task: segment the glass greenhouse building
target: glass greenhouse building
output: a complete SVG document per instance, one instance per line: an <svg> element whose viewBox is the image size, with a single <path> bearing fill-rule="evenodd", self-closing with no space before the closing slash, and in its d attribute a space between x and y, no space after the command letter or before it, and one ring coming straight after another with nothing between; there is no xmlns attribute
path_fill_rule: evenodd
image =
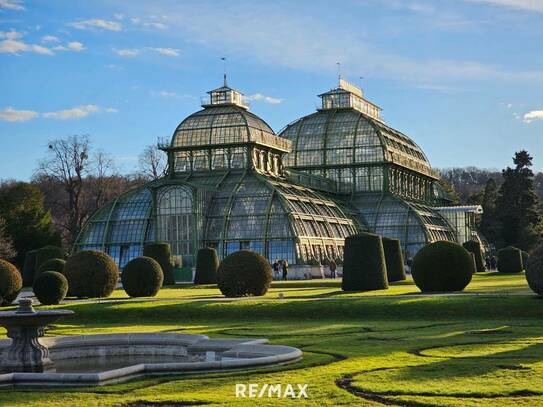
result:
<svg viewBox="0 0 543 407"><path fill-rule="evenodd" d="M195 254L200 247L215 247L221 258L239 249L249 249L260 253L270 260L287 258L292 267L302 266L318 260L343 258L344 237L365 230L400 239L407 256L412 256L426 243L438 240L458 241L459 232L440 211L447 211L447 197L437 183L438 177L420 148L407 136L387 126L380 116L380 109L364 98L361 90L342 80L336 89L321 95L322 107L317 112L299 119L284 128L278 135L261 119L249 111L244 95L226 86L226 80L224 86L209 92L202 109L183 120L176 129L170 142L158 145L168 156L168 172L166 176L121 196L98 211L85 225L76 242L75 250L93 249L108 252L122 268L129 260L142 254L144 243L158 241L170 243L173 252L188 268L194 264Z"/></svg>

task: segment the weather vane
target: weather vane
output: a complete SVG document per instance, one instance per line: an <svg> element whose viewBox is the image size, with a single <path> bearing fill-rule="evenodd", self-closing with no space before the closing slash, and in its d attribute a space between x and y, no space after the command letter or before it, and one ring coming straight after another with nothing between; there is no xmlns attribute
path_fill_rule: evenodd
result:
<svg viewBox="0 0 543 407"><path fill-rule="evenodd" d="M336 63L337 67L338 81L338 83L340 83L341 79L341 63L339 62Z"/></svg>
<svg viewBox="0 0 543 407"><path fill-rule="evenodd" d="M224 87L227 87L227 81L226 64L226 57L221 57L221 59L223 62L223 81Z"/></svg>

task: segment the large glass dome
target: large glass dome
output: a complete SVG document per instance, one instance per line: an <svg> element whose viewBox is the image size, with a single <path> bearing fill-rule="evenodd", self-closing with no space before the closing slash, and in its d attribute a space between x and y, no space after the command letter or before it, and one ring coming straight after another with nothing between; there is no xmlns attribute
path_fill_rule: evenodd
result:
<svg viewBox="0 0 543 407"><path fill-rule="evenodd" d="M293 151L286 156L285 164L290 167L298 169L321 168L326 175L326 166L369 164L383 162L397 163L422 173L428 173L432 171L428 160L418 145L405 135L370 117L357 110L349 108L341 109L322 109L315 113L304 117L286 126L278 135L293 141Z"/></svg>

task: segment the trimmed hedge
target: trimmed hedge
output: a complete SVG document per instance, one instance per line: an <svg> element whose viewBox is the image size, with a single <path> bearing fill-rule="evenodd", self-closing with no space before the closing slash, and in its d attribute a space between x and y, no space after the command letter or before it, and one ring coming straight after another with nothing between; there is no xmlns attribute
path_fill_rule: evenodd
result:
<svg viewBox="0 0 543 407"><path fill-rule="evenodd" d="M220 264L218 269L217 276L218 286L224 296L229 297L238 297L250 295L257 296L265 295L269 288L272 278L272 272L271 267L267 259L261 255L255 252L247 250L241 250L228 255Z"/></svg>
<svg viewBox="0 0 543 407"><path fill-rule="evenodd" d="M46 271L53 271L58 272L62 274L64 271L64 269L66 261L62 259L58 258L56 259L50 259L42 263L35 276L35 278L39 277L40 274Z"/></svg>
<svg viewBox="0 0 543 407"><path fill-rule="evenodd" d="M197 254L196 268L194 282L196 284L217 284L217 272L219 265L219 260L216 249L207 247L209 248L200 248Z"/></svg>
<svg viewBox="0 0 543 407"><path fill-rule="evenodd" d="M162 286L164 277L162 269L159 263L150 257L137 257L127 263L121 275L121 279L125 292L131 297L149 297L156 296Z"/></svg>
<svg viewBox="0 0 543 407"><path fill-rule="evenodd" d="M498 251L498 260L497 267L499 272L504 273L516 273L520 272L524 269L522 259L522 255L521 250L515 247L509 246Z"/></svg>
<svg viewBox="0 0 543 407"><path fill-rule="evenodd" d="M411 272L415 283L420 290L424 292L440 292L461 291L469 284L475 271L475 264L470 253L459 244L447 241L437 241L422 248L414 257Z"/></svg>
<svg viewBox="0 0 543 407"><path fill-rule="evenodd" d="M23 279L23 286L27 287L32 286L35 277L36 271L36 264L37 250L31 250L26 253L24 262L23 267L23 271L22 275Z"/></svg>
<svg viewBox="0 0 543 407"><path fill-rule="evenodd" d="M397 239L382 237L382 242L384 251L387 273L387 278L389 283L392 282L405 280L406 278L403 255L402 253L400 241Z"/></svg>
<svg viewBox="0 0 543 407"><path fill-rule="evenodd" d="M174 285L175 281L173 271L173 265L171 255L171 249L169 243L149 243L144 245L143 256L145 257L149 257L157 261L160 265L164 276L163 281L163 285Z"/></svg>
<svg viewBox="0 0 543 407"><path fill-rule="evenodd" d="M485 265L481 248L480 243L477 241L471 240L463 243L463 247L470 252L474 254L476 265L476 271L479 272L484 272L485 270Z"/></svg>
<svg viewBox="0 0 543 407"><path fill-rule="evenodd" d="M45 246L37 250L36 257L36 261L35 270L40 270L41 265L48 260L53 259L62 259L65 257L65 253L61 247L49 245L50 246Z"/></svg>
<svg viewBox="0 0 543 407"><path fill-rule="evenodd" d="M476 256L473 252L469 252L470 255L472 259L474 266L474 270L476 273L477 269L477 263Z"/></svg>
<svg viewBox="0 0 543 407"><path fill-rule="evenodd" d="M387 269L383 245L381 237L377 235L369 233L362 233L355 235L345 238L342 286L342 290L347 291L356 291L379 290L388 288Z"/></svg>
<svg viewBox="0 0 543 407"><path fill-rule="evenodd" d="M9 306L17 297L22 288L23 280L19 271L16 266L7 261L0 259L0 306Z"/></svg>
<svg viewBox="0 0 543 407"><path fill-rule="evenodd" d="M539 245L533 252L528 259L526 264L525 271L525 276L529 286L534 292L543 297L543 245Z"/></svg>
<svg viewBox="0 0 543 407"><path fill-rule="evenodd" d="M39 274L34 283L33 288L34 293L42 305L52 305L59 304L66 296L68 289L68 282L65 276L59 272L55 271L44 271Z"/></svg>
<svg viewBox="0 0 543 407"><path fill-rule="evenodd" d="M68 258L65 265L64 274L68 281L70 294L80 298L85 297L108 297L113 291L117 284L119 276L119 271L115 262L110 256L103 252L95 251L80 251Z"/></svg>

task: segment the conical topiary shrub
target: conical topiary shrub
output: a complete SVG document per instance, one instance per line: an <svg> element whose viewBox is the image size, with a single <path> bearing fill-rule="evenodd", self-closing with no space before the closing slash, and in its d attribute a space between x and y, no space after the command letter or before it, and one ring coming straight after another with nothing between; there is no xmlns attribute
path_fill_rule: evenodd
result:
<svg viewBox="0 0 543 407"><path fill-rule="evenodd" d="M386 264L387 274L387 278L389 283L397 281L401 281L406 279L404 263L401 245L399 240L385 237L382 237L382 241L384 252Z"/></svg>
<svg viewBox="0 0 543 407"><path fill-rule="evenodd" d="M414 282L421 291L426 292L446 292L463 290L469 283L475 270L475 264L473 258L470 253L459 244L447 241L437 241L422 248L414 257L411 270Z"/></svg>
<svg viewBox="0 0 543 407"><path fill-rule="evenodd" d="M356 291L379 290L388 288L387 271L385 258L382 240L380 236L369 233L361 233L357 235L350 236L345 239L342 285L342 290L347 291Z"/></svg>
<svg viewBox="0 0 543 407"><path fill-rule="evenodd" d="M499 272L504 273L515 273L522 272L524 268L522 259L522 255L521 250L515 247L509 246L510 247L503 248L498 251L498 262L497 266Z"/></svg>
<svg viewBox="0 0 543 407"><path fill-rule="evenodd" d="M173 271L173 267L170 244L166 243L148 243L144 245L143 256L152 258L159 263L162 269L163 273L163 285L174 285L175 281Z"/></svg>
<svg viewBox="0 0 543 407"><path fill-rule="evenodd" d="M23 280L19 271L16 266L7 261L0 259L0 306L9 306L17 297L22 287Z"/></svg>
<svg viewBox="0 0 543 407"><path fill-rule="evenodd" d="M219 265L219 261L217 253L215 249L210 247L198 249L195 275L194 284L217 284L217 272Z"/></svg>
<svg viewBox="0 0 543 407"><path fill-rule="evenodd" d="M485 270L485 266L482 253L481 247L479 242L477 241L471 240L463 243L463 247L470 252L474 254L476 265L476 271L479 272L484 272Z"/></svg>

